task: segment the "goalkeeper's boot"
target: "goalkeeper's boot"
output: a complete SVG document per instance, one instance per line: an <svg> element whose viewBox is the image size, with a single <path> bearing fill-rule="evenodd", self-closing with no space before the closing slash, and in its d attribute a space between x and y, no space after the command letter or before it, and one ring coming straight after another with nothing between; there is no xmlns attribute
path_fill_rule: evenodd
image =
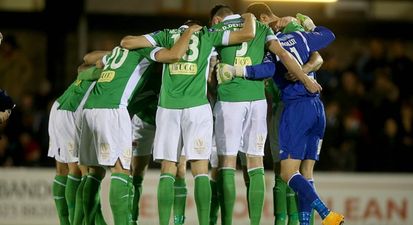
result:
<svg viewBox="0 0 413 225"><path fill-rule="evenodd" d="M338 213L331 211L327 216L322 222L322 225L343 225L344 223L344 216Z"/></svg>

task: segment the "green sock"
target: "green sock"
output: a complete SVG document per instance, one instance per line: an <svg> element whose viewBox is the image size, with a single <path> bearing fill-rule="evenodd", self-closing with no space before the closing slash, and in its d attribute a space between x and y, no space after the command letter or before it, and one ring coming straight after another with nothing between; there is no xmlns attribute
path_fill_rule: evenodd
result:
<svg viewBox="0 0 413 225"><path fill-rule="evenodd" d="M260 167L262 168L255 168L248 171L250 182L248 199L250 207L250 224L253 225L259 225L260 223L261 218L264 204L265 188L264 168Z"/></svg>
<svg viewBox="0 0 413 225"><path fill-rule="evenodd" d="M287 215L287 211L286 192L287 184L283 181L279 175L275 175L275 185L273 189L273 201L274 207L275 225L285 225L286 223Z"/></svg>
<svg viewBox="0 0 413 225"><path fill-rule="evenodd" d="M228 169L221 169L219 172L219 180L221 187L219 187L222 191L222 195L220 199L221 213L221 224L224 225L232 225L233 210L234 208L236 195L235 182L235 169L230 168Z"/></svg>
<svg viewBox="0 0 413 225"><path fill-rule="evenodd" d="M174 186L175 178L176 177L171 174L166 173L162 173L160 177L160 181L159 181L157 193L158 203L158 208L159 224L162 225L169 225L169 221L172 208L174 200Z"/></svg>
<svg viewBox="0 0 413 225"><path fill-rule="evenodd" d="M210 180L211 192L211 198L210 217L210 225L216 225L217 223L219 207L219 203L217 186L217 182L213 180Z"/></svg>
<svg viewBox="0 0 413 225"><path fill-rule="evenodd" d="M209 183L209 178L207 174L201 174L196 176L195 177L195 185L194 189L195 195L194 193L195 202L197 207L198 221L199 225L209 225L210 208L211 196L211 189Z"/></svg>
<svg viewBox="0 0 413 225"><path fill-rule="evenodd" d="M129 175L121 173L112 173L110 186L109 197L110 206L112 211L114 223L116 225L126 225L131 219L130 208L129 199L130 201L129 192Z"/></svg>
<svg viewBox="0 0 413 225"><path fill-rule="evenodd" d="M67 180L67 176L62 176L56 175L52 186L53 195L58 215L60 223L60 225L69 225L69 216L68 207L66 202L65 193L66 184Z"/></svg>
<svg viewBox="0 0 413 225"><path fill-rule="evenodd" d="M102 213L100 201L100 198L98 198L97 209L95 216L95 225L107 225L107 223L105 221L104 217Z"/></svg>
<svg viewBox="0 0 413 225"><path fill-rule="evenodd" d="M248 216L250 219L250 203L248 199L249 199L249 195L250 185L249 181L247 182L245 182L246 188L246 196L247 202L248 212Z"/></svg>
<svg viewBox="0 0 413 225"><path fill-rule="evenodd" d="M86 181L83 188L83 205L84 215L85 225L93 225L95 218L97 210L98 205L96 203L96 198L98 197L99 193L100 185L101 181L103 178L95 174L89 174L86 179Z"/></svg>
<svg viewBox="0 0 413 225"><path fill-rule="evenodd" d="M298 209L297 205L298 199L296 194L291 188L287 186L286 192L287 198L287 203L288 221L288 225L298 225L299 223Z"/></svg>
<svg viewBox="0 0 413 225"><path fill-rule="evenodd" d="M76 194L76 202L75 206L73 223L71 224L83 224L84 219L83 202L83 188L86 181L87 176L82 176L81 181L78 187Z"/></svg>
<svg viewBox="0 0 413 225"><path fill-rule="evenodd" d="M133 191L132 210L131 212L132 216L132 222L136 222L138 220L139 214L139 203L142 192L142 188L143 178L142 176L133 176L133 180L132 180L134 191Z"/></svg>
<svg viewBox="0 0 413 225"><path fill-rule="evenodd" d="M173 207L174 215L174 224L184 224L185 218L185 211L187 195L187 190L186 186L185 179L181 178L176 178L175 182L174 183L174 189L175 193L174 198L174 203Z"/></svg>
<svg viewBox="0 0 413 225"><path fill-rule="evenodd" d="M73 225L75 211L76 195L76 193L81 181L81 176L76 175L72 174L69 174L68 177L66 184L65 195L67 205L68 209L69 216L69 220Z"/></svg>
<svg viewBox="0 0 413 225"><path fill-rule="evenodd" d="M315 211L313 208L311 212L310 225L314 225L315 215Z"/></svg>

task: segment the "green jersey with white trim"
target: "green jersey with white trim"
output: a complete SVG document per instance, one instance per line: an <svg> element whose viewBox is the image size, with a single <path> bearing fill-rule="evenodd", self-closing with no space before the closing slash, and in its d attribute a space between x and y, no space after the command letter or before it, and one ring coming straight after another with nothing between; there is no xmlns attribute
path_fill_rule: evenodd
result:
<svg viewBox="0 0 413 225"><path fill-rule="evenodd" d="M105 66L95 86L91 92L85 104L84 108L90 109L97 108L120 108L127 107L136 90L152 75L151 71L153 67L154 55L160 48L147 48L136 50L129 50L119 47L115 47L111 53L112 54L107 55Z"/></svg>
<svg viewBox="0 0 413 225"><path fill-rule="evenodd" d="M150 124L155 125L155 120L157 107L159 98L158 98L160 90L161 84L161 76L162 70L157 69L163 65L161 64L156 64L155 68L156 68L152 75L150 75L150 79L148 79L143 83L138 88L135 93L131 98L131 100L128 106L128 110L131 117L136 114L140 119Z"/></svg>
<svg viewBox="0 0 413 225"><path fill-rule="evenodd" d="M238 45L232 45L230 46L217 48L220 58L220 62L232 65L239 66L255 65L262 63L265 53L265 45L267 41L277 39L272 30L267 26L257 21L256 26L255 37L251 40ZM236 77L232 80L218 85L218 98L220 101L235 102L260 100L265 99L264 85L263 81L251 80ZM215 30L236 30L242 28L243 24L243 19L238 15L232 15L226 17L222 22L212 27Z"/></svg>
<svg viewBox="0 0 413 225"><path fill-rule="evenodd" d="M59 104L58 109L70 111L75 112L79 106L86 94L91 85L93 85L95 81L93 80L87 80L80 78L85 76L94 77L98 77L102 70L95 67L91 67L83 71L78 74L77 78L60 97L56 100Z"/></svg>
<svg viewBox="0 0 413 225"><path fill-rule="evenodd" d="M211 32L205 27L200 31L196 32L192 35L187 53L177 63L169 64L164 64L160 97L159 106L164 108L179 109L193 107L205 104L208 104L207 93L207 80L209 73L209 65L210 59L214 46L227 45L228 41L229 32ZM187 26L183 26L178 29L168 29L150 34L144 36L155 46L159 46L171 48L185 30Z"/></svg>

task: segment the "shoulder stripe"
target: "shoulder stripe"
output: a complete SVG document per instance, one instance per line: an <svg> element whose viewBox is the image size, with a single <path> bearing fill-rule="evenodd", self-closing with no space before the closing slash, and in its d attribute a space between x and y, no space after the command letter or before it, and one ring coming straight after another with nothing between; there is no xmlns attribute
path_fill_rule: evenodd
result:
<svg viewBox="0 0 413 225"><path fill-rule="evenodd" d="M308 52L310 52L310 49L308 45L307 40L301 32L295 31L297 32L293 32L299 34L302 38L306 46Z"/></svg>
<svg viewBox="0 0 413 225"><path fill-rule="evenodd" d="M224 32L222 40L222 45L227 46L229 43L230 32L231 31L228 30L224 31Z"/></svg>

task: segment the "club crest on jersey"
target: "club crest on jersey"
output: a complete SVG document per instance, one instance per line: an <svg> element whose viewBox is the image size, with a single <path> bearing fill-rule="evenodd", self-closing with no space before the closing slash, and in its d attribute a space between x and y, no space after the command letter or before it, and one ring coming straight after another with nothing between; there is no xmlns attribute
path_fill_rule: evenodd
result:
<svg viewBox="0 0 413 225"><path fill-rule="evenodd" d="M195 140L194 145L194 150L199 153L201 153L205 151L206 149L205 143L203 139L199 138Z"/></svg>

